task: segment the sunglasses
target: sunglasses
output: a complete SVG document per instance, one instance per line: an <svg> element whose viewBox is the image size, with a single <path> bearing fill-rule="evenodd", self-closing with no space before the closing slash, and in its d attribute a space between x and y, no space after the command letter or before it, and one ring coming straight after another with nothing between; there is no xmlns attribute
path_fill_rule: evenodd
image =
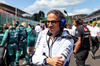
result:
<svg viewBox="0 0 100 66"><path fill-rule="evenodd" d="M58 22L62 22L61 21L57 21L53 20L51 21L47 20L46 22L48 23L55 24Z"/></svg>

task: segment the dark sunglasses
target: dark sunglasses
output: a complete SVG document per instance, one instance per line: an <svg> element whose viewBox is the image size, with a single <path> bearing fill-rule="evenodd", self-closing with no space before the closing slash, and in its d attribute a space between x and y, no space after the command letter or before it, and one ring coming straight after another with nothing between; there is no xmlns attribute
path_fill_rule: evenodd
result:
<svg viewBox="0 0 100 66"><path fill-rule="evenodd" d="M52 20L52 21L47 20L46 22L49 23L51 22L51 24L56 24L57 22L61 22L59 21Z"/></svg>

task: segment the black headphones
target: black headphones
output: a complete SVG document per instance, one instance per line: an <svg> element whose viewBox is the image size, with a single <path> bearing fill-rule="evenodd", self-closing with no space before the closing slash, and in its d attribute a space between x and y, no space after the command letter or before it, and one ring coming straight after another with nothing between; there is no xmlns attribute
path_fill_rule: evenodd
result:
<svg viewBox="0 0 100 66"><path fill-rule="evenodd" d="M78 24L79 25L81 20L82 19L79 19L75 21L77 25Z"/></svg>
<svg viewBox="0 0 100 66"><path fill-rule="evenodd" d="M79 24L79 20L74 21L77 23L75 24Z"/></svg>

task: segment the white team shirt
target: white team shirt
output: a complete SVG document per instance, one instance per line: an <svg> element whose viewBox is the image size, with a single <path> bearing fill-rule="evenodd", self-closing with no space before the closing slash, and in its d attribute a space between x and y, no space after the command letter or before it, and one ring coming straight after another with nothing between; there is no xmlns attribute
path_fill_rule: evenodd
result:
<svg viewBox="0 0 100 66"><path fill-rule="evenodd" d="M67 30L71 35L75 36L75 30L71 29L68 29L64 28L64 30Z"/></svg>
<svg viewBox="0 0 100 66"><path fill-rule="evenodd" d="M90 31L91 27L90 24L89 26L88 24L87 27Z"/></svg>
<svg viewBox="0 0 100 66"><path fill-rule="evenodd" d="M42 30L40 26L38 24L35 28L36 33L37 32L41 32Z"/></svg>
<svg viewBox="0 0 100 66"><path fill-rule="evenodd" d="M72 27L73 32L73 36L75 36L75 31L77 27L74 25Z"/></svg>
<svg viewBox="0 0 100 66"><path fill-rule="evenodd" d="M36 43L35 48L37 48L39 44L42 37L47 34L48 30L48 28L45 29L39 33L38 38Z"/></svg>
<svg viewBox="0 0 100 66"><path fill-rule="evenodd" d="M90 30L91 36L96 37L97 36L98 38L98 32L100 32L100 31L99 27L98 27L94 26L96 27L91 27Z"/></svg>
<svg viewBox="0 0 100 66"><path fill-rule="evenodd" d="M49 57L62 56L62 58L60 58L66 62L69 61L72 51L73 53L73 48L74 40L73 39L69 39L60 37L55 37L54 39L55 41L52 46L52 40L48 37L51 37L45 34L41 39L39 45L37 49L36 47L36 51L32 58L32 62L35 64L40 65L38 64L43 64L43 61L46 57L47 55ZM65 31L63 31L62 36L65 36L69 34ZM50 51L49 53L48 42L47 41L49 40L49 43ZM44 52L46 56L44 56L43 54ZM49 66L51 65L46 65Z"/></svg>

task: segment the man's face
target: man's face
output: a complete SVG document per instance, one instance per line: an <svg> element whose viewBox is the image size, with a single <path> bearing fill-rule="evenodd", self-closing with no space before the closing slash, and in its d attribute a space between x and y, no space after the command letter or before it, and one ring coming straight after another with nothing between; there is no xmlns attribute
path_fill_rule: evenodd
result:
<svg viewBox="0 0 100 66"><path fill-rule="evenodd" d="M52 13L51 13L47 15L47 22L49 30L51 33L55 33L59 31L60 29L59 24L60 24L59 20L60 22L59 18L60 17Z"/></svg>
<svg viewBox="0 0 100 66"><path fill-rule="evenodd" d="M8 27L9 27L8 23L7 26Z"/></svg>
<svg viewBox="0 0 100 66"><path fill-rule="evenodd" d="M7 23L5 23L5 26L7 26Z"/></svg>
<svg viewBox="0 0 100 66"><path fill-rule="evenodd" d="M76 23L74 19L73 21L73 25L77 26L76 25Z"/></svg>
<svg viewBox="0 0 100 66"><path fill-rule="evenodd" d="M16 26L15 21L13 21L13 26Z"/></svg>

